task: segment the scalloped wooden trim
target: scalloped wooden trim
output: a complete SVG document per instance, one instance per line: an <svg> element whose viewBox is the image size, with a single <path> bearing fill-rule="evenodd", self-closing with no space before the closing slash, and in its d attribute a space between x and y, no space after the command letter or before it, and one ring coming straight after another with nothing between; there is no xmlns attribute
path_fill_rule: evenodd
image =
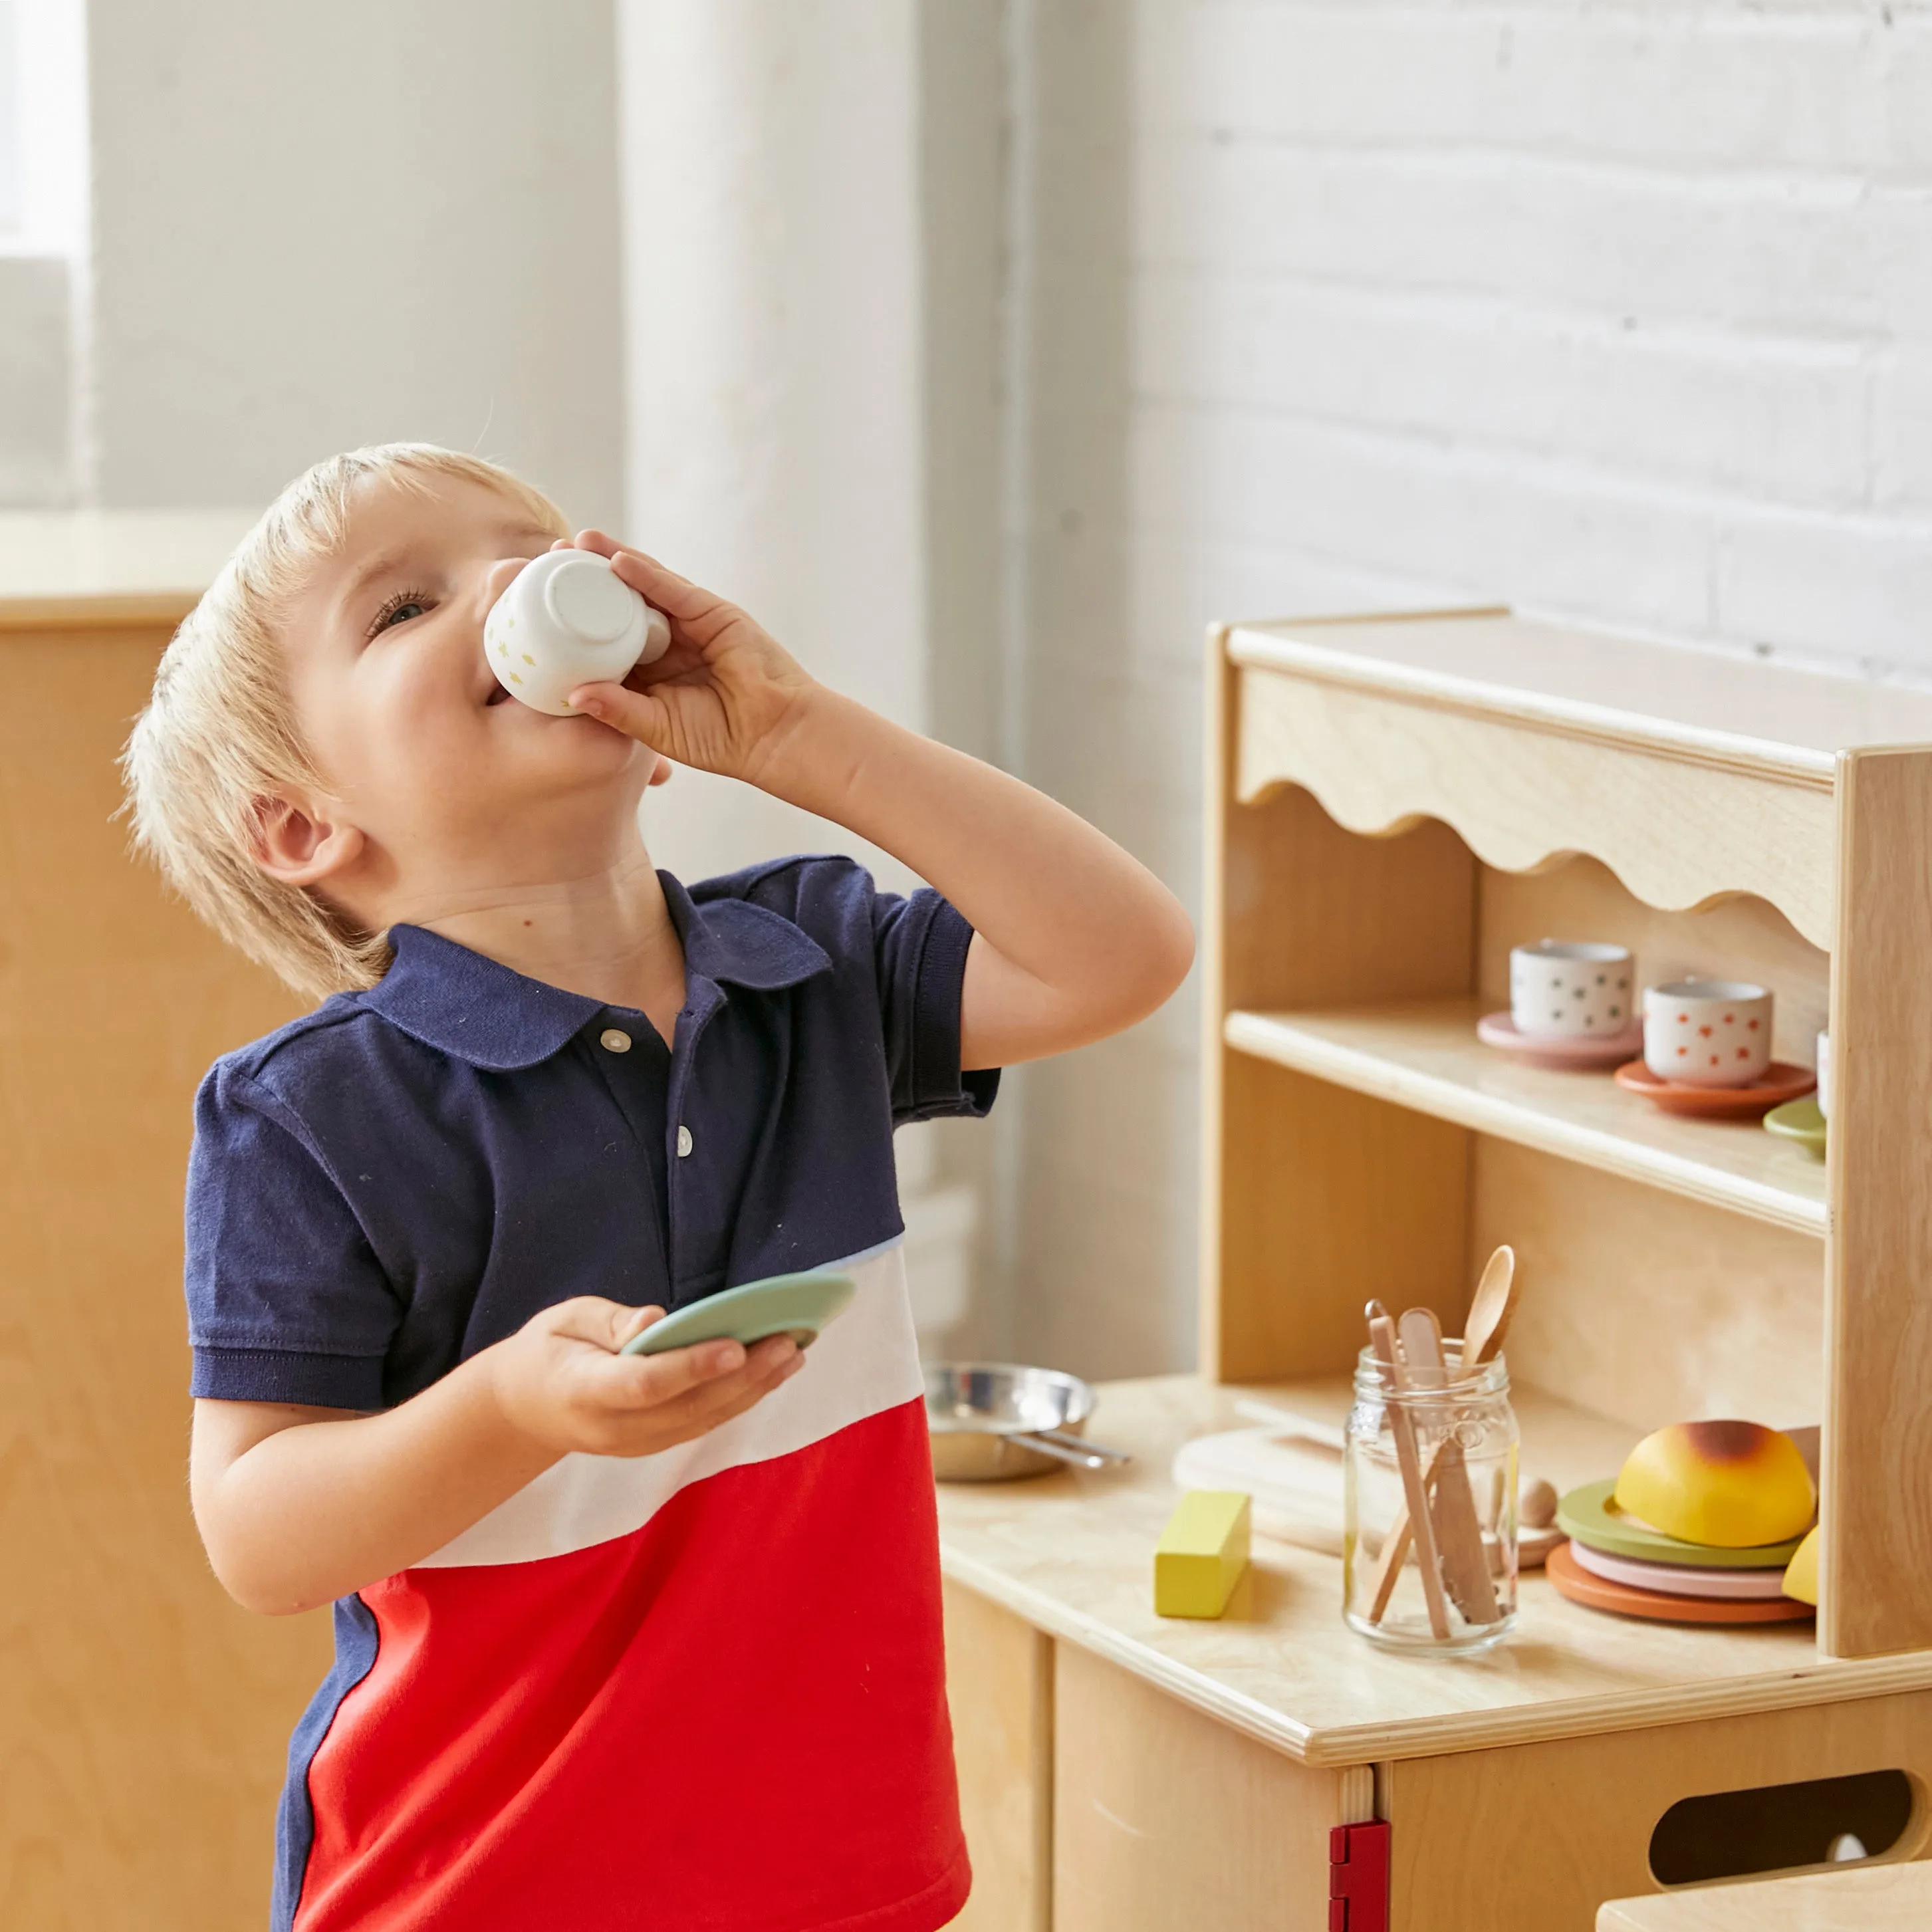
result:
<svg viewBox="0 0 1932 1932"><path fill-rule="evenodd" d="M1536 872L1582 852L1600 860L1637 898L1664 910L1692 910L1735 893L1756 894L1776 907L1808 940L1828 950L1834 926L1835 802L1832 793L1774 776L1543 728L1534 722L1496 718L1252 666L1242 670L1235 793L1247 803L1280 783L1302 784L1348 830L1373 836L1395 832L1430 817L1448 823L1485 862L1508 872Z"/></svg>

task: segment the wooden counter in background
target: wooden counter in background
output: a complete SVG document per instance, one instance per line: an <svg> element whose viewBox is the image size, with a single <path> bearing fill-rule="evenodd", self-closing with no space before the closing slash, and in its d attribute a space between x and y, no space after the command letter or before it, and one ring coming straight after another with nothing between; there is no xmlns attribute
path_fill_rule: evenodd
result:
<svg viewBox="0 0 1932 1932"><path fill-rule="evenodd" d="M1196 1922L1232 1931L1324 1923L1330 1828L1378 1817L1391 1821L1396 1896L1390 1932L1584 1932L1603 1899L1645 1890L1651 1828L1673 1802L1702 1792L1898 1767L1932 1783L1932 1654L1842 1660L1820 1656L1808 1628L1713 1628L1644 1624L1568 1604L1539 1574L1524 1575L1518 1628L1491 1654L1455 1661L1382 1653L1344 1626L1340 1560L1257 1536L1252 1567L1222 1620L1164 1619L1153 1612L1152 1550L1175 1500L1172 1459L1190 1438L1240 1425L1237 1400L1255 1394L1318 1421L1340 1423L1349 1399L1342 1377L1246 1388L1184 1376L1102 1384L1090 1433L1135 1456L1124 1469L939 1488L958 1759L976 1886L958 1932L1159 1932ZM1568 1487L1618 1465L1639 1432L1528 1388L1519 1392L1525 1468ZM1894 1856L1925 1850L1925 1820L1916 1817Z"/></svg>
<svg viewBox="0 0 1932 1932"><path fill-rule="evenodd" d="M1932 1864L1922 1862L1809 1875L1769 1882L1704 1888L1664 1898L1634 1898L1609 1902L1598 1912L1596 1932L1922 1932L1932 1925Z"/></svg>
<svg viewBox="0 0 1932 1932"><path fill-rule="evenodd" d="M223 946L130 856L115 761L169 634L249 518L238 512L202 516L0 517L0 1546L7 1578L0 1626L0 1922L11 1932L241 1932L262 1924L272 1864L273 1808L288 1730L327 1666L327 1616L271 1622L234 1606L209 1574L190 1518L186 1489L188 1358L181 1293L182 1190L195 1085L212 1058L290 1017L296 1004L274 981Z"/></svg>

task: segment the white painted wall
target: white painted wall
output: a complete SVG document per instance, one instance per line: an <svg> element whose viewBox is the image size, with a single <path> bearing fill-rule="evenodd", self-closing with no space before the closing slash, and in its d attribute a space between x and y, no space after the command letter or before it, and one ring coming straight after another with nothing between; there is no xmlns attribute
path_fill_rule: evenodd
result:
<svg viewBox="0 0 1932 1932"><path fill-rule="evenodd" d="M586 523L618 517L622 434L611 1L340 0L328 7L266 7L238 0L87 0L92 160L92 284L80 494L109 507L260 502L310 461L355 442L422 437L497 456L527 473Z"/></svg>
<svg viewBox="0 0 1932 1932"><path fill-rule="evenodd" d="M1200 635L1208 619L1501 597L1715 649L1840 660L1876 675L1932 674L1932 9L1902 0L1141 0L1133 6L1016 0L1017 382L1029 391L1017 498L1025 772L1130 844L1198 905ZM1016 1348L1093 1372L1147 1371L1192 1356L1196 1013L1186 998L1133 1036L1036 1072L1023 1126L1011 1309Z"/></svg>

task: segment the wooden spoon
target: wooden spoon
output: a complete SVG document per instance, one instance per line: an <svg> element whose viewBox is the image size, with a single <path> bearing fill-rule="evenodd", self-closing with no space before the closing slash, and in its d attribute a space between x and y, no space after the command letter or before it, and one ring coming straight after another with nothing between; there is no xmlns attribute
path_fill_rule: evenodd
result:
<svg viewBox="0 0 1932 1932"><path fill-rule="evenodd" d="M1466 1323L1461 1364L1465 1372L1492 1360L1499 1349L1515 1309L1518 1292L1514 1250L1505 1244L1494 1250L1478 1282ZM1398 1509L1379 1554L1370 1597L1367 1619L1378 1624L1385 1612L1412 1538L1411 1511L1406 1507ZM1425 1492L1436 1476L1440 1446L1422 1474Z"/></svg>
<svg viewBox="0 0 1932 1932"><path fill-rule="evenodd" d="M1516 1306L1517 1291L1514 1250L1506 1244L1499 1246L1490 1258L1476 1288L1466 1322L1461 1362L1465 1370L1490 1360L1499 1350Z"/></svg>

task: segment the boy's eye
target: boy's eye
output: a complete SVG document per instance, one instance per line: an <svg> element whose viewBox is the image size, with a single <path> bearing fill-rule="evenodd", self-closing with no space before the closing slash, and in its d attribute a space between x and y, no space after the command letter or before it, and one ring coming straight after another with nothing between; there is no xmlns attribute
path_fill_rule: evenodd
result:
<svg viewBox="0 0 1932 1932"><path fill-rule="evenodd" d="M395 624L411 620L425 614L430 607L424 593L414 592L398 593L386 602L371 622L367 634L371 638Z"/></svg>

